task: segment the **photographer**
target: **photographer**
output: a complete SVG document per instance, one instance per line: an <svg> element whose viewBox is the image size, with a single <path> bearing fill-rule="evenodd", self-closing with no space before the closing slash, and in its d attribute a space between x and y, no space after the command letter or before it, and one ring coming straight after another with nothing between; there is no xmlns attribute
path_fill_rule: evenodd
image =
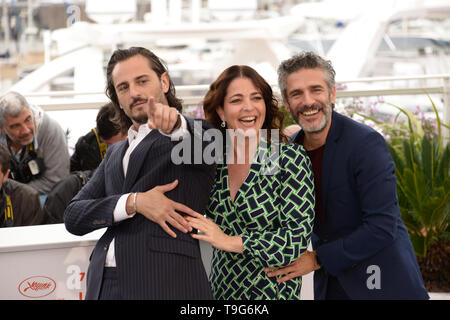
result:
<svg viewBox="0 0 450 320"><path fill-rule="evenodd" d="M10 179L8 180L11 157L9 152L5 146L0 144L0 228L5 227L25 226L42 224L44 218L39 200L38 192L32 188L28 186Z"/></svg>
<svg viewBox="0 0 450 320"><path fill-rule="evenodd" d="M21 95L15 92L8 92L0 98L0 144L7 146L11 155L11 172L10 177L15 180L29 185L38 191L42 195L46 194L50 191L54 184L69 174L69 154L65 135L63 130L59 124L48 116L41 108L37 106L29 105L25 98Z"/></svg>
<svg viewBox="0 0 450 320"><path fill-rule="evenodd" d="M96 127L91 130L85 135L79 138L75 146L75 150L70 160L70 172L89 170L95 170L103 159L106 153L107 148L112 144L116 142L121 141L127 138L128 129L131 125L131 122L126 124L126 126L122 126L119 122L114 120L116 113L115 109L112 103L107 103L100 108L96 118Z"/></svg>

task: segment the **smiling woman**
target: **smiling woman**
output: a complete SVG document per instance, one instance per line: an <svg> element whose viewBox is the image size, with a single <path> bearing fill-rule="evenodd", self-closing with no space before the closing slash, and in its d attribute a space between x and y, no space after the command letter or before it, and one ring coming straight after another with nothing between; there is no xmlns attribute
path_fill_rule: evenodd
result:
<svg viewBox="0 0 450 320"><path fill-rule="evenodd" d="M222 121L226 123L228 127L235 130L242 129L246 131L250 129L257 131L262 128L265 117L265 104L260 90L256 88L252 81L247 78L236 78L229 85L224 101L224 106L217 109L218 114Z"/></svg>
<svg viewBox="0 0 450 320"><path fill-rule="evenodd" d="M213 124L226 138L221 141L239 140L239 131L244 133L243 143L232 143L225 148L224 157L226 163L217 163L216 178L211 194L205 217L199 213L187 218L192 227L199 230L201 234L191 234L194 238L208 242L215 248L211 264L210 280L214 297L218 299L300 299L301 277L279 284L275 278L268 276L264 269L268 267L278 267L286 263L291 263L306 250L311 233L314 214L313 178L309 159L301 146L277 142L275 135L279 135L279 141L286 141L282 131L283 115L269 85L256 71L247 66L232 66L224 71L211 86L204 100L205 118ZM264 170L268 162L277 164L279 170L268 172ZM245 154L245 162L235 161L241 152ZM251 145L250 141L256 141L255 146ZM266 138L261 132L267 132Z"/></svg>

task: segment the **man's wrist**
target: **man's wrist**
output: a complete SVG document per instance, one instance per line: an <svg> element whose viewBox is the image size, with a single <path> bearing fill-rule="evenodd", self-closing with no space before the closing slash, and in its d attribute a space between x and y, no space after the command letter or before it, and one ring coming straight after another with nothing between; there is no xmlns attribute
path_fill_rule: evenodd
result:
<svg viewBox="0 0 450 320"><path fill-rule="evenodd" d="M160 131L163 135L168 136L170 137L172 141L179 141L185 138L190 134L188 129L187 122L184 116L182 116L179 112L178 114L178 118L176 124L174 128L170 134L163 133L160 129Z"/></svg>
<svg viewBox="0 0 450 320"><path fill-rule="evenodd" d="M133 193L130 193L130 194L127 199L126 206L126 212L128 215L132 215L136 214L137 210L137 192Z"/></svg>

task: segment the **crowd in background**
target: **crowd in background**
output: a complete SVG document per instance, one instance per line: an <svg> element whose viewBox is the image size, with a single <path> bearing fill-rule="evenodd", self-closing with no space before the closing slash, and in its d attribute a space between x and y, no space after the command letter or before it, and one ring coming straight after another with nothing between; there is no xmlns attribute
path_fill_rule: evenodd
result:
<svg viewBox="0 0 450 320"><path fill-rule="evenodd" d="M115 118L115 110L110 103L100 107L96 120L96 127L78 139L74 152L70 157L65 132L58 123L50 117L38 106L29 104L21 94L14 92L9 92L0 98L0 170L2 179L0 205L1 212L5 212L4 219L0 219L0 227L9 227L59 223L63 223L63 216L65 208L70 201L87 182L104 157L108 146L126 138L128 128L122 128L120 124Z"/></svg>

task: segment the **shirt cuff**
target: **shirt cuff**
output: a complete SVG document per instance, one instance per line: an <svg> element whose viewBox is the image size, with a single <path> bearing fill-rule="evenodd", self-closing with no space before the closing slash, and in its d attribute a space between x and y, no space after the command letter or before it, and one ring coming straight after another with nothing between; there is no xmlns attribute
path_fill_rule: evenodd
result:
<svg viewBox="0 0 450 320"><path fill-rule="evenodd" d="M170 134L167 134L165 133L161 130L159 130L160 133L165 136L170 137L172 141L178 141L183 139L189 135L189 132L187 128L187 123L185 118L180 113L180 117L181 123L180 128L179 128L175 130Z"/></svg>
<svg viewBox="0 0 450 320"><path fill-rule="evenodd" d="M134 213L130 215L126 212L126 204L128 197L131 193L127 193L127 194L122 195L119 199L115 207L113 212L113 216L114 222L118 222L131 218L136 214Z"/></svg>

